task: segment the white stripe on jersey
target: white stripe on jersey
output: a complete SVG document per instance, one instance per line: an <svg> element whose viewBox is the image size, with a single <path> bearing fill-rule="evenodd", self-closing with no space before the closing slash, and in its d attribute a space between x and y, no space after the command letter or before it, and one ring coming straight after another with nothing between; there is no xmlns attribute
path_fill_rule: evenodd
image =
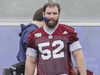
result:
<svg viewBox="0 0 100 75"><path fill-rule="evenodd" d="M79 42L80 41L75 41L77 42L73 42L70 46L70 50L69 48L70 52L71 52L75 51L81 48L82 48Z"/></svg>
<svg viewBox="0 0 100 75"><path fill-rule="evenodd" d="M33 57L37 57L37 50L36 50L32 48L30 48L28 47L26 51L26 55L32 56Z"/></svg>

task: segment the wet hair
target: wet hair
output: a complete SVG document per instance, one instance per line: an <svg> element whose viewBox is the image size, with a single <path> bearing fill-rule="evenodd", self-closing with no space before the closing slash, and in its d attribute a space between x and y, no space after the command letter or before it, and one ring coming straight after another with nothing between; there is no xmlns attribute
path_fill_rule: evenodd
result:
<svg viewBox="0 0 100 75"><path fill-rule="evenodd" d="M59 4L52 1L50 1L44 5L43 8L43 12L45 12L46 8L49 7L55 7L55 5L58 9L58 12L62 11L61 10L61 8Z"/></svg>
<svg viewBox="0 0 100 75"><path fill-rule="evenodd" d="M43 19L43 13L42 15L43 8L39 8L41 9L38 9L35 13L33 17L33 21L42 21Z"/></svg>

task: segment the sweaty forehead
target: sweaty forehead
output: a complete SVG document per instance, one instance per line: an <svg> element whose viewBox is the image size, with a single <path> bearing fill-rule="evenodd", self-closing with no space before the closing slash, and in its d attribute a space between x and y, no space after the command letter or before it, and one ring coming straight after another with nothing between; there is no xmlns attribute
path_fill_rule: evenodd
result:
<svg viewBox="0 0 100 75"><path fill-rule="evenodd" d="M45 12L58 12L58 8L56 6L54 7L47 7Z"/></svg>

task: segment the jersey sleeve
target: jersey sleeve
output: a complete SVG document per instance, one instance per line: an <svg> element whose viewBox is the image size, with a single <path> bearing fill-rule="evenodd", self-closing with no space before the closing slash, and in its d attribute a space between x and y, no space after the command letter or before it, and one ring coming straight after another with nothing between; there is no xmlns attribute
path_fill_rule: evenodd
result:
<svg viewBox="0 0 100 75"><path fill-rule="evenodd" d="M27 48L26 55L28 55L32 57L37 57L37 50L36 50L32 48Z"/></svg>
<svg viewBox="0 0 100 75"><path fill-rule="evenodd" d="M73 27L69 33L69 42L70 50L69 48L70 52L72 52L81 48L82 48L78 40L80 39L77 37L77 33Z"/></svg>
<svg viewBox="0 0 100 75"><path fill-rule="evenodd" d="M69 32L69 44L73 44L72 43L79 40L78 36L77 38L77 33L73 27L72 31Z"/></svg>
<svg viewBox="0 0 100 75"><path fill-rule="evenodd" d="M35 47L35 41L34 43L35 37L34 39L34 34L32 34L32 31L29 35L28 39L27 48L26 55L32 56L33 57L37 57L37 51Z"/></svg>
<svg viewBox="0 0 100 75"><path fill-rule="evenodd" d="M34 49L35 45L34 40L34 36L31 35L32 32L31 32L28 37L27 47L29 47Z"/></svg>
<svg viewBox="0 0 100 75"><path fill-rule="evenodd" d="M82 48L79 42L80 41L76 41L68 46L70 46L70 50L69 48L70 52L72 52Z"/></svg>

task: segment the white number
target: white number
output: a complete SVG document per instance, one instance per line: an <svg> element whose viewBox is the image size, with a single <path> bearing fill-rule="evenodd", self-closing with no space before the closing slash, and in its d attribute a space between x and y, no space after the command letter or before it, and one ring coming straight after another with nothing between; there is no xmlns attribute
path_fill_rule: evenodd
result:
<svg viewBox="0 0 100 75"><path fill-rule="evenodd" d="M44 43L38 44L39 49L41 53L44 53L40 56L44 59L48 59L52 56L51 55L50 49L49 51L48 49L42 50L42 47L49 46L50 44L51 43L48 42ZM46 56L43 54L47 53L47 55Z"/></svg>
<svg viewBox="0 0 100 75"><path fill-rule="evenodd" d="M62 50L63 47L64 49L64 43L60 40L56 40L58 41L54 41L52 44L52 47L56 46L57 44L61 45L59 47L55 49L52 53L53 53L53 58L57 58L64 57L64 52L60 52L58 55L57 53ZM38 44L39 49L42 54L41 55L42 59L45 59L43 60L48 59L51 57L51 51L48 49L42 50L42 47L50 46L50 43L48 42L44 42L46 43L42 43ZM46 53L47 53L47 55L43 55Z"/></svg>
<svg viewBox="0 0 100 75"><path fill-rule="evenodd" d="M55 40L52 44L52 46L57 46L55 45L60 44L60 46L53 51L53 58L57 58L64 57L64 52L60 52L59 54L55 54L58 52L60 51L60 49L61 51L64 46L63 42L60 40L56 41Z"/></svg>

